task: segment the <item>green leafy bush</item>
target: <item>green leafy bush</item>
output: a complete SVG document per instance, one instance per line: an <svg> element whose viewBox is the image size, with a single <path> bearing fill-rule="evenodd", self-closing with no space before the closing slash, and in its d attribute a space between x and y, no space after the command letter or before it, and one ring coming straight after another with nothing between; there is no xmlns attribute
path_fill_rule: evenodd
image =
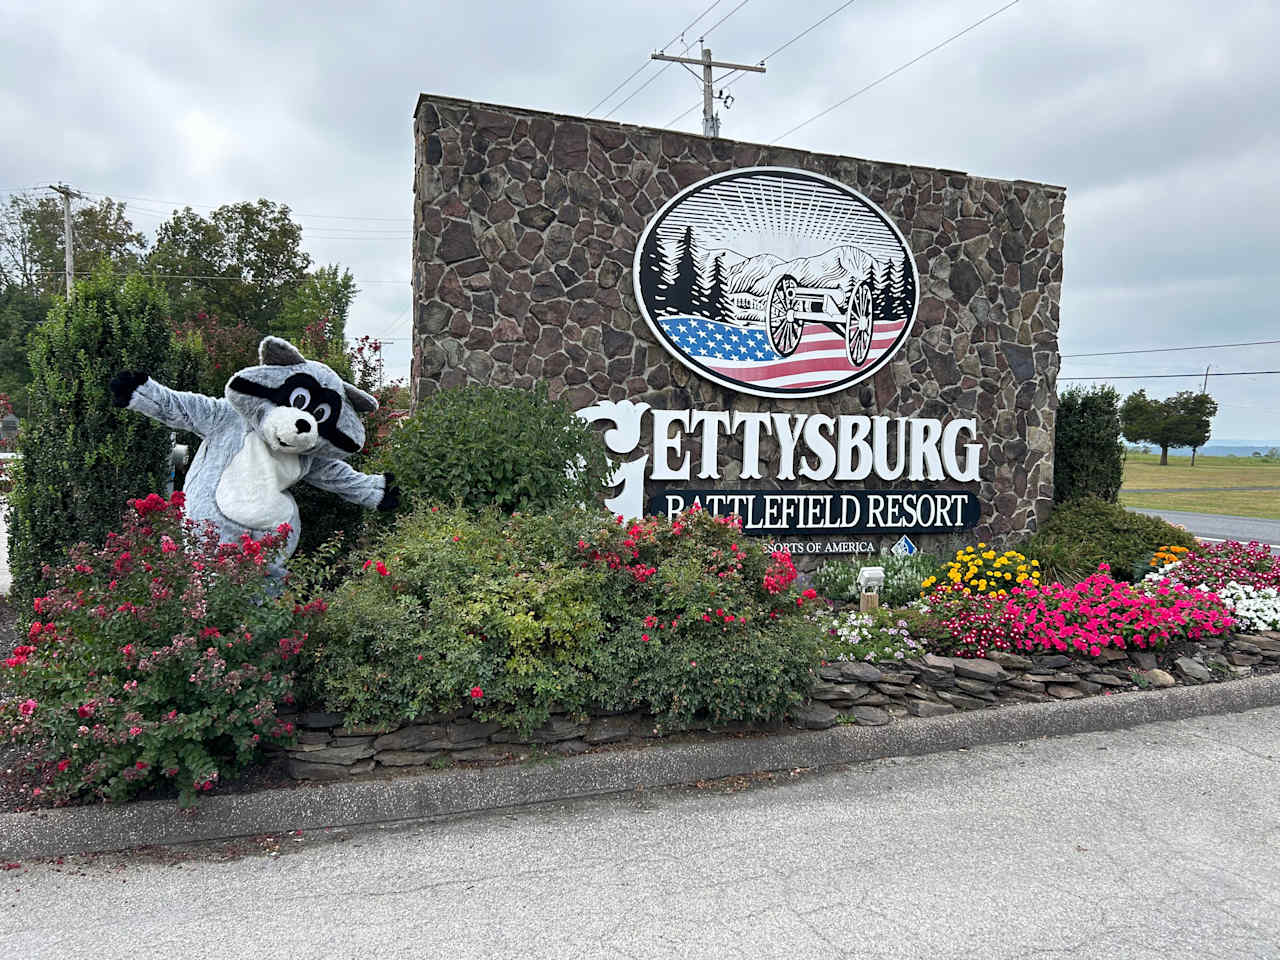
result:
<svg viewBox="0 0 1280 960"><path fill-rule="evenodd" d="M563 401L549 401L544 386L532 392L470 384L460 389L442 391L421 400L416 411L394 430L378 461L378 469L392 471L407 498L426 503L466 505L476 509L492 504L502 511L544 512L564 505L599 500L608 471L603 445L590 426L574 415Z"/></svg>
<svg viewBox="0 0 1280 960"><path fill-rule="evenodd" d="M502 517L492 510L474 516L460 509L422 508L405 517L358 573L337 590L309 655L312 688L330 707L344 711L351 723L392 725L431 712L451 712L473 699L484 717L527 731L546 721L553 705L579 712L604 694L607 572L585 567L565 549L565 540L585 519L576 515Z"/></svg>
<svg viewBox="0 0 1280 960"><path fill-rule="evenodd" d="M1061 503L1087 496L1093 496L1111 503L1116 502L1123 479L1124 457L1118 394L1109 384L1088 387L1070 387L1059 395L1055 425L1054 464L1054 502Z"/></svg>
<svg viewBox="0 0 1280 960"><path fill-rule="evenodd" d="M775 720L808 689L820 632L807 617L817 593L797 597L790 558L767 556L756 546L741 543L738 528L700 513L672 523L653 518L624 527L593 510L571 509L545 515L472 514L462 509L420 507L404 519L357 576L339 588L310 653L311 684L328 707L344 711L353 723L390 725L426 714L451 713L469 703L480 717L527 734L558 710L580 714L592 707L650 709L663 725L682 726L701 716L714 720Z"/></svg>
<svg viewBox="0 0 1280 960"><path fill-rule="evenodd" d="M1076 582L1093 573L1100 563L1107 563L1116 578L1133 581L1135 571L1143 571L1154 552L1162 546L1192 547L1196 544L1193 536L1159 518L1130 512L1118 505L1093 497L1085 497L1056 506L1048 521L1028 540L1023 550L1028 558L1039 561L1044 581Z"/></svg>
<svg viewBox="0 0 1280 960"><path fill-rule="evenodd" d="M303 622L324 604L303 608L266 598L270 579L266 563L285 542L287 527L256 542L245 534L237 544L220 544L212 527L202 531L183 517L181 491L168 502L155 493L133 502L119 533L111 531L100 550L81 544L72 549L68 564L49 573L48 592L32 600L33 618L22 640L2 666L15 697L0 707L0 731L29 748L44 792L61 801L91 795L118 802L149 788L175 786L185 806L197 793L248 765L266 743L291 740L292 725L277 722L276 705L291 698L295 659L304 642Z"/></svg>
<svg viewBox="0 0 1280 960"><path fill-rule="evenodd" d="M884 568L885 581L880 593L880 604L889 607L902 607L920 597L923 581L931 575L937 574L942 564L937 556L922 551L909 556L888 554L853 560L834 560L824 563L814 575L813 582L821 594L832 600L844 603L856 601L859 595L858 576L863 566L880 566Z"/></svg>
<svg viewBox="0 0 1280 960"><path fill-rule="evenodd" d="M77 284L73 301L56 300L47 320L32 333L30 359L34 379L28 390L29 417L24 421L17 448L22 458L14 462L9 531L14 593L29 600L38 588L42 565L61 563L67 548L78 541L103 542L122 502L164 487L169 475L170 431L153 421L113 407L107 383L119 369L145 370L163 377L170 363L171 338L166 318L167 306L163 293L136 274L122 281L104 269Z"/></svg>

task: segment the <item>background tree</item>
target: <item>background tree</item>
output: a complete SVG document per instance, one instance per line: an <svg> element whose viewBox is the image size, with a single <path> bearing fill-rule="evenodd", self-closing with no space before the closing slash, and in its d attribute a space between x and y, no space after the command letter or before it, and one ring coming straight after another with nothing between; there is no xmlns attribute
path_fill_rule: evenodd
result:
<svg viewBox="0 0 1280 960"><path fill-rule="evenodd" d="M13 195L0 211L0 288L16 286L31 294L45 296L65 292L64 216L62 201L57 196ZM76 274L86 275L105 259L118 274L137 269L145 252L146 240L125 215L125 204L105 198L95 203L76 202L72 211L73 259Z"/></svg>
<svg viewBox="0 0 1280 960"><path fill-rule="evenodd" d="M353 277L349 271L336 264L319 268L305 277L298 286L284 301L280 316L273 325L275 333L297 343L302 340L307 329L318 323L323 324L324 339L343 345L345 338L345 327L351 305L358 291Z"/></svg>
<svg viewBox="0 0 1280 960"><path fill-rule="evenodd" d="M175 358L173 381L174 388L216 396L223 395L225 385L235 371L258 363L257 352L261 336L257 331L240 322L226 323L216 316L199 310L195 315L173 323Z"/></svg>
<svg viewBox="0 0 1280 960"><path fill-rule="evenodd" d="M1115 503L1123 481L1124 447L1121 437L1118 391L1108 385L1089 387L1071 387L1059 395L1056 419L1054 459L1054 501L1059 503L1085 496L1092 496Z"/></svg>
<svg viewBox="0 0 1280 960"><path fill-rule="evenodd" d="M43 564L59 564L67 547L81 540L99 544L118 520L128 499L163 490L169 475L169 431L149 419L114 408L108 386L111 376L122 369L145 370L163 379L170 373L171 345L167 304L162 291L136 274L121 280L105 263L77 285L71 303L58 297L48 318L32 334L30 361L34 377L29 393L30 414L20 434L10 504L10 559L16 594L28 600L38 587Z"/></svg>
<svg viewBox="0 0 1280 960"><path fill-rule="evenodd" d="M64 223L62 201L58 197L17 194L0 207L0 391L8 394L20 419L28 416L27 390L32 376L27 360L29 338L37 326L44 321L56 297L65 291ZM73 260L77 275L86 275L102 262L117 275L138 267L146 246L145 238L126 217L125 205L105 198L95 203L76 202L73 208Z"/></svg>
<svg viewBox="0 0 1280 960"><path fill-rule="evenodd" d="M54 297L29 290L19 285L0 286L0 392L9 395L16 414L24 420L28 415L27 393L31 375L27 359L29 336L44 319L53 301Z"/></svg>
<svg viewBox="0 0 1280 960"><path fill-rule="evenodd" d="M284 306L303 284L312 260L301 248L302 227L291 219L288 206L263 199L220 206L206 218L185 207L159 226L155 247L146 264L161 279L177 314L190 317L202 310L230 324L241 322L263 335L272 332L280 321Z"/></svg>
<svg viewBox="0 0 1280 960"><path fill-rule="evenodd" d="M1134 442L1148 442L1161 448L1160 465L1167 465L1169 447L1190 447L1194 449L1204 444L1210 436L1212 417L1217 413L1217 404L1209 394L1190 391L1182 391L1164 400L1148 398L1142 389L1127 396L1120 410L1121 423L1125 437Z"/></svg>

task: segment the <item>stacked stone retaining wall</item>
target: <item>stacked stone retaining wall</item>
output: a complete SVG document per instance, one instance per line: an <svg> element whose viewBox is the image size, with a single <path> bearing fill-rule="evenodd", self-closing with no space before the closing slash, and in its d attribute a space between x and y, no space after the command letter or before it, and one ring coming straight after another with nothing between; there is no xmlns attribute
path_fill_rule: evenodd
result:
<svg viewBox="0 0 1280 960"><path fill-rule="evenodd" d="M1086 660L1064 654L1028 656L997 652L975 659L937 656L875 664L855 660L822 665L808 701L792 711L787 723L767 729L746 724L697 724L678 733L698 736L822 729L841 723L875 725L1020 703L1072 699L1188 684L1217 682L1280 669L1280 631L1195 645L1159 659L1153 652L1104 650L1104 657ZM288 751L290 773L298 779L339 780L379 770L499 762L542 754L574 755L598 748L655 741L662 734L653 717L642 712L599 712L580 718L554 714L547 724L523 738L495 723L478 720L471 705L452 713L431 715L395 728L346 726L341 714L305 710L294 718L299 730L297 746Z"/></svg>

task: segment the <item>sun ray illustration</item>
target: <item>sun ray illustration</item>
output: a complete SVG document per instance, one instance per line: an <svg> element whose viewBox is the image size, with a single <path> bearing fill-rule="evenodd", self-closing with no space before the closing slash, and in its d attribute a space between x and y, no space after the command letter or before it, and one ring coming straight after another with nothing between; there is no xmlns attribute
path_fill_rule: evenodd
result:
<svg viewBox="0 0 1280 960"><path fill-rule="evenodd" d="M733 389L762 396L817 396L863 381L887 363L902 346L914 320L918 280L907 242L883 211L847 186L817 174L779 168L749 168L715 175L682 191L659 212L641 237L640 251L653 237L656 248L647 280L642 260L637 260L636 289L646 320L664 346L699 375ZM907 281L884 287L886 263L907 264Z"/></svg>

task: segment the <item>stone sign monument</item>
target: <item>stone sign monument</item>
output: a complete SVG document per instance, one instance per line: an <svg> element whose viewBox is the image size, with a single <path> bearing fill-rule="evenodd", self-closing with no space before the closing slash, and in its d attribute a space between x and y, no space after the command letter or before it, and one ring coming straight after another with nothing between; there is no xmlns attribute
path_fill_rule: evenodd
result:
<svg viewBox="0 0 1280 960"><path fill-rule="evenodd" d="M694 507L742 516L744 530L802 553L863 553L881 549L947 548L957 538L1000 542L1032 532L1051 508L1065 191L1059 187L819 154L423 95L415 112L414 345L412 387L416 397L469 382L528 388L538 381L598 425L617 470L609 505L620 514L675 513Z"/></svg>

